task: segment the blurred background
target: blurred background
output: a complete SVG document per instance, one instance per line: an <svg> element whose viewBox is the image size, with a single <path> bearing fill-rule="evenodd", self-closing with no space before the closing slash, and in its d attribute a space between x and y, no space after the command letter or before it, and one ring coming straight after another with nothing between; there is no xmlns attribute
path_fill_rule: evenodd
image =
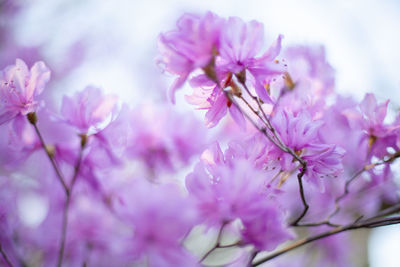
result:
<svg viewBox="0 0 400 267"><path fill-rule="evenodd" d="M255 0L209 0L195 1L173 0L13 0L0 0L0 69L15 62L16 57L24 59L29 65L38 60L44 60L52 71L51 95L56 99L61 99L62 95L83 89L88 84L99 86L107 92L119 95L124 101L134 104L144 103L148 101L166 101L166 93L171 77L166 77L156 65L158 35L173 28L176 20L185 12L201 13L210 10L221 16L239 16L245 20L255 19L264 23L268 43L281 33L285 36L283 45L296 43L307 44L325 44L328 59L337 72L336 86L339 92L346 95L351 95L360 101L366 92L374 92L380 101L390 98L392 107L397 109L400 102L400 69L398 65L400 61L400 0L339 0L335 1ZM392 226L374 230L369 239L369 266L400 266L400 226ZM183 93L178 93L177 109L192 110L183 100Z"/></svg>

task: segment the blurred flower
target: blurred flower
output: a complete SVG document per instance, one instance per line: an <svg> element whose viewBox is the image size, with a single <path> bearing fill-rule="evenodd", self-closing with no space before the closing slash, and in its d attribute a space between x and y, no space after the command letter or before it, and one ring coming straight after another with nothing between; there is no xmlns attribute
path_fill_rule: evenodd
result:
<svg viewBox="0 0 400 267"><path fill-rule="evenodd" d="M122 204L118 206L117 211L133 228L133 233L128 242L126 253L135 259L136 261L144 263L148 266L160 267L165 266L197 266L197 260L192 256L182 247L181 242L198 221L196 211L191 200L184 196L175 185L170 184L158 185L152 184L145 180L141 179L135 179L131 186L119 192L122 200Z"/></svg>
<svg viewBox="0 0 400 267"><path fill-rule="evenodd" d="M252 244L259 249L273 250L276 246L285 241L292 238L291 232L286 228L282 212L273 200L273 193L268 189L267 184L268 177L261 171L253 168L253 163L243 159L237 159L231 162L226 161L222 152L218 144L214 144L210 149L203 154L203 161L197 164L193 172L186 177L186 185L191 197L195 200L197 207L202 219L209 227L219 227L224 224L240 219L243 225L242 234L242 242Z"/></svg>
<svg viewBox="0 0 400 267"><path fill-rule="evenodd" d="M185 14L177 21L177 30L171 31L160 35L159 47L161 54L160 63L164 65L166 71L178 76L171 87L170 92L170 99L175 103L175 91L182 87L191 72L197 68L206 67L210 62L216 50L218 52L220 33L223 20L211 12L207 12L203 17L191 14Z"/></svg>
<svg viewBox="0 0 400 267"><path fill-rule="evenodd" d="M111 117L116 108L117 97L110 95L103 95L100 89L88 86L83 91L75 93L73 97L64 96L61 109L61 114L64 121L78 129L81 134L90 134L98 132L103 127L106 120Z"/></svg>

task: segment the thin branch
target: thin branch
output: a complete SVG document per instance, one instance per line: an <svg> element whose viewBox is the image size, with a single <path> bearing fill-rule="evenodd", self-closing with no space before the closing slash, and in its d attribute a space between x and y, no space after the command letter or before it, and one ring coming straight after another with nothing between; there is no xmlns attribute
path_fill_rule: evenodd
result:
<svg viewBox="0 0 400 267"><path fill-rule="evenodd" d="M249 258L249 260L247 266L247 267L251 267L252 265L252 263L256 256L258 255L259 251L257 250L253 250Z"/></svg>
<svg viewBox="0 0 400 267"><path fill-rule="evenodd" d="M240 76L236 76L249 96L257 103L258 107L258 111L254 110L248 102L241 96L240 99L245 102L250 109L260 120L264 122L273 135L278 142L272 142L284 152L289 154L302 165L301 170L297 177L298 177L299 191L302 202L304 207L302 212L298 218L291 224L295 227L306 214L309 208L309 206L305 198L304 189L302 181L302 177L303 177L306 171L307 167L307 162L302 159L302 158L283 142L280 136L275 129L271 123L269 118L263 109L261 104L258 98L252 94L246 84L244 74ZM268 139L273 140L273 137ZM260 114L261 111L262 117Z"/></svg>
<svg viewBox="0 0 400 267"><path fill-rule="evenodd" d="M62 266L64 252L65 250L65 246L67 231L68 220L69 208L71 199L70 194L68 194L66 200L65 205L63 213L62 223L60 244L58 254L57 262L57 266L60 267Z"/></svg>
<svg viewBox="0 0 400 267"><path fill-rule="evenodd" d="M400 203L398 203L396 204L391 206L387 208L380 211L372 217L367 220L371 220L386 216L392 215L392 214L400 212Z"/></svg>
<svg viewBox="0 0 400 267"><path fill-rule="evenodd" d="M222 238L223 231L225 227L227 224L227 222L224 222L221 226L218 233L215 244L200 260L200 262L202 262L216 249L220 247L220 243Z"/></svg>
<svg viewBox="0 0 400 267"><path fill-rule="evenodd" d="M366 220L344 226L340 226L325 232L312 236L299 240L282 249L279 250L263 258L258 260L251 265L253 266L257 266L290 251L307 244L320 239L337 234L343 232L363 228L373 228L380 227L388 225L399 224L400 222L400 217L392 217L388 218L373 220Z"/></svg>
<svg viewBox="0 0 400 267"><path fill-rule="evenodd" d="M306 163L301 170L301 172L297 175L298 181L300 194L302 202L304 207L303 211L297 219L290 225L295 226L296 226L301 219L305 216L309 208L309 206L305 198L303 185L302 180L302 178L306 170Z"/></svg>
<svg viewBox="0 0 400 267"><path fill-rule="evenodd" d="M249 96L257 103L259 111L261 111L263 118L259 118L262 120L267 124L268 129L272 132L274 136L277 140L282 148L281 149L285 152L289 152L289 150L280 137L277 133L275 129L272 125L261 104L257 97L252 94L246 84L244 80L239 79L239 80ZM296 159L302 162L302 161L296 154ZM258 113L257 115L260 117Z"/></svg>
<svg viewBox="0 0 400 267"><path fill-rule="evenodd" d="M62 266L64 252L65 250L66 237L67 235L68 217L70 204L73 187L79 174L80 167L82 162L83 155L83 151L86 145L87 137L86 135L81 135L81 144L78 158L75 164L74 169L74 173L72 178L71 183L68 189L69 194L67 194L66 199L63 215L61 237L60 244L57 261L57 266L60 267Z"/></svg>
<svg viewBox="0 0 400 267"><path fill-rule="evenodd" d="M388 156L388 158L378 162L365 165L362 169L353 174L353 175L350 179L346 181L345 185L345 189L343 193L335 199L335 210L324 220L320 222L304 224L298 224L292 226L306 226L304 227L313 226L317 226L326 225L334 227L339 225L330 222L330 219L336 215L340 210L339 202L346 197L349 193L349 187L352 182L365 171L375 168L377 166L382 165L388 163L392 163L396 159L400 157L400 151L396 151L396 152ZM400 204L391 207L387 210L382 211L373 217L376 218L386 216L396 212L400 210Z"/></svg>
<svg viewBox="0 0 400 267"><path fill-rule="evenodd" d="M285 152L287 152L287 149L277 142L273 137L269 135L266 129L267 128L261 127L246 113L244 112L243 111L237 102L233 99L232 95L229 94L229 92L225 92L225 93L230 101L237 107L253 125L253 126L261 132L276 146L280 149ZM250 104L246 99L241 96L241 97L238 98L240 99L247 105L250 110L260 118L259 114L258 113ZM262 119L261 120L265 123Z"/></svg>
<svg viewBox="0 0 400 267"><path fill-rule="evenodd" d="M42 147L46 153L52 165L52 166L56 173L56 175L62 186L67 196L69 194L69 190L66 183L64 178L54 158L54 156L50 151L46 145L46 144L42 136L40 131L37 126L37 117L36 113L32 112L34 113L29 113L27 116L29 122L32 124L39 139Z"/></svg>
<svg viewBox="0 0 400 267"><path fill-rule="evenodd" d="M294 157L300 164L305 165L305 161L283 142L280 136L275 129L270 121L269 117L267 115L262 107L262 106L258 98L251 93L245 82L244 82L239 79L239 80L245 89L245 90L250 97L257 103L259 111L261 111L262 115L262 118L259 114L259 112L252 110L260 119L266 123L268 128L272 133L275 138L276 138L280 145L279 148L284 152L288 153Z"/></svg>
<svg viewBox="0 0 400 267"><path fill-rule="evenodd" d="M357 172L347 181L346 181L344 193L338 197L335 201L336 210L328 217L330 218L337 214L337 213L340 209L339 205L338 204L344 197L348 195L349 191L349 187L352 182L365 171L371 170L377 166L379 166L387 163L391 163L400 156L400 150L388 156L388 158L378 162L365 165L364 167Z"/></svg>
<svg viewBox="0 0 400 267"><path fill-rule="evenodd" d="M203 68L204 71L208 78L216 83L219 89L223 91L228 99L238 108L253 125L257 129L261 132L274 144L285 153L288 153L302 165L302 168L298 176L299 189L302 202L304 207L303 211L299 217L295 220L293 224L296 225L306 214L309 208L309 206L305 198L303 185L302 180L307 168L307 163L289 147L285 145L276 130L271 123L268 117L265 113L260 102L259 102L258 98L252 95L245 82L245 71L236 76L245 89L249 95L257 104L260 110L256 111L241 95L241 93L234 94L241 99L249 108L266 126L266 128L259 126L257 122L252 119L246 112L243 112L242 108L237 103L234 99L232 94L224 90L223 89L218 79L217 73L215 71L215 58L213 58L207 66ZM270 136L267 130L268 128L272 133L274 137ZM234 85L231 87L236 87L233 81L230 82ZM262 117L260 114L261 111Z"/></svg>
<svg viewBox="0 0 400 267"><path fill-rule="evenodd" d="M322 222L310 223L297 223L296 225L292 225L292 226L303 227L313 227L320 226L324 225L332 227L338 227L342 225L338 224L335 224L329 221L320 221Z"/></svg>
<svg viewBox="0 0 400 267"><path fill-rule="evenodd" d="M3 249L0 243L0 253L5 261L9 267L14 267L14 266L9 259L7 255Z"/></svg>

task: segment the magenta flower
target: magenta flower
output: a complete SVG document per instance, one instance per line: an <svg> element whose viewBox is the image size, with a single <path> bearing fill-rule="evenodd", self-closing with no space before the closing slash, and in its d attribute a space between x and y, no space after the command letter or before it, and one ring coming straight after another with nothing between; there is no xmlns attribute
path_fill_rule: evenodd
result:
<svg viewBox="0 0 400 267"><path fill-rule="evenodd" d="M345 150L339 147L331 144L325 144L320 140L318 135L320 127L323 125L322 121L313 121L307 112L301 112L295 115L288 111L278 111L271 120L281 138L284 144L291 148L294 152L307 161L307 178L322 189L323 189L321 182L318 178L329 176L335 177L342 171L343 167L341 163ZM293 168L293 157L287 153L282 152L276 148L281 159L282 163L281 163L284 170L289 170Z"/></svg>
<svg viewBox="0 0 400 267"><path fill-rule="evenodd" d="M148 266L197 266L197 262L195 258L188 253L183 247L181 243L184 238L197 222L197 214L191 201L183 196L178 188L172 184L162 185L151 184L145 180L141 179L136 179L129 188L125 188L121 193L122 205L118 207L118 211L132 226L133 234L130 238L127 253L131 255L139 262L146 262Z"/></svg>
<svg viewBox="0 0 400 267"><path fill-rule="evenodd" d="M346 150L346 153L343 158L343 165L355 171L363 167L367 156L368 147L363 140L365 135L358 125L360 115L357 109L357 103L350 98L338 97L335 104L324 111L322 119L325 123L319 130L319 135L323 143L336 144Z"/></svg>
<svg viewBox="0 0 400 267"><path fill-rule="evenodd" d="M50 71L43 62L37 62L32 66L30 71L24 61L17 59L15 65L10 65L0 72L0 124L7 122L19 115L23 115L24 116L31 112L35 112L40 104L37 98L42 92L46 84L50 78Z"/></svg>
<svg viewBox="0 0 400 267"><path fill-rule="evenodd" d="M123 247L121 246L123 239L120 232L125 226L99 199L86 192L83 194L76 194L73 204L70 211L69 224L69 231L67 243L68 259L69 266L78 265L90 258L90 264L98 266L123 265L127 263L125 257L121 257L123 254Z"/></svg>
<svg viewBox="0 0 400 267"><path fill-rule="evenodd" d="M384 123L386 116L389 100L388 100L381 104L378 104L376 99L373 94L366 94L363 100L360 104L361 116L361 127L365 134L363 140L367 144L369 151L369 157L376 156L380 158L384 157L387 153L387 147L397 148L396 142L397 138L396 129L400 128L400 124L396 121L394 124L390 125Z"/></svg>
<svg viewBox="0 0 400 267"><path fill-rule="evenodd" d="M132 111L129 116L129 120L130 132L128 136L126 151L129 157L138 160L143 163L151 173L162 171L173 172L189 163L192 157L199 154L203 151L206 140L206 136L205 129L198 120L188 114L177 114L171 111L167 106L155 107L148 105L144 105ZM153 120L153 124L148 122Z"/></svg>
<svg viewBox="0 0 400 267"><path fill-rule="evenodd" d="M112 116L116 109L117 97L110 95L103 95L100 89L92 87L86 87L83 91L75 93L73 97L64 96L61 109L61 114L64 121L78 129L83 134L91 134L99 131L103 127L105 122Z"/></svg>
<svg viewBox="0 0 400 267"><path fill-rule="evenodd" d="M178 22L178 30L160 36L160 50L163 57L160 62L164 64L167 71L178 76L172 86L171 93L171 98L174 103L174 92L183 85L193 71L198 68L203 68L204 73L196 76L189 81L194 89L193 95L187 97L188 102L207 110L206 119L206 127L214 127L228 111L241 128L245 128L245 121L241 112L226 96L223 90L228 87L232 87L235 91L237 86L232 79L233 74L241 75L241 81L245 82L247 73L257 93L264 102L272 102L264 86L264 81L272 76L283 72L282 66L274 61L281 48L281 35L277 40L264 54L258 57L263 42L263 25L253 20L247 24L240 19L235 17L226 21L208 12L203 18L192 15L184 15Z"/></svg>
<svg viewBox="0 0 400 267"><path fill-rule="evenodd" d="M217 86L211 81L212 86L210 87L206 86L210 81L206 81L204 86L200 86L194 90L192 95L186 97L187 102L194 105L197 105L199 109L207 110L205 117L205 124L207 128L215 127L228 111L233 120L242 128L245 128L245 120L243 115L236 105L235 105L226 97L224 92ZM205 75L200 75L189 81L193 87L201 82L199 80L203 81L206 79Z"/></svg>
<svg viewBox="0 0 400 267"><path fill-rule="evenodd" d="M390 100L386 100L383 104L378 105L377 101L374 95L369 93L370 94L366 94L363 100L360 104L360 108L363 117L362 124L363 129L365 129L370 136L381 137L385 136L387 133L387 127L384 126L384 120L386 116L387 108L389 101Z"/></svg>
<svg viewBox="0 0 400 267"><path fill-rule="evenodd" d="M294 83L295 87L301 86L300 91L306 90L310 93L314 93L313 97L323 97L333 92L335 81L335 72L331 65L326 60L325 50L323 46L292 46L285 49L282 56L284 57L288 66L288 71Z"/></svg>
<svg viewBox="0 0 400 267"><path fill-rule="evenodd" d="M178 75L170 90L170 99L175 103L175 91L182 87L191 72L197 68L201 68L207 66L210 62L216 51L218 51L220 34L223 20L211 12L207 12L203 17L191 14L185 14L177 21L177 30L171 31L160 35L159 49L161 53L161 57L158 62L163 65L166 71L172 74Z"/></svg>
<svg viewBox="0 0 400 267"><path fill-rule="evenodd" d="M387 154L387 150L390 146L395 149L398 147L396 143L397 135L396 130L397 132L400 126L399 121L396 121L391 124L386 124L385 121L389 99L382 104L378 104L374 94L366 94L362 102L358 105L353 102L351 106L339 109L335 106L331 108L337 113L336 116L341 115L347 120L345 125L351 133L347 133L345 137L357 134L358 138L356 145L358 152L362 150L363 154L356 153L361 164L365 164L365 160L370 160L373 155L381 159ZM335 138L342 142L348 141L346 138ZM338 103L336 105L342 105L344 104ZM353 151L356 149L347 149Z"/></svg>
<svg viewBox="0 0 400 267"><path fill-rule="evenodd" d="M261 56L257 57L263 44L264 30L262 24L256 21L251 21L247 23L236 17L230 17L224 26L221 34L220 51L220 59L217 63L218 67L227 72L238 74L243 71L247 71L251 76L253 84L258 95L264 102L270 102L272 101L265 88L263 83L267 78L277 74L283 73L284 68L273 60L279 55L281 48L281 41L283 37L280 35L274 44Z"/></svg>
<svg viewBox="0 0 400 267"><path fill-rule="evenodd" d="M292 46L283 50L281 62L287 66L286 73L272 80L269 88L273 99L277 99L276 104L290 110L295 113L299 112L306 106L309 113L314 117L320 117L326 107L326 97L330 95L333 91L335 82L335 74L334 70L326 60L324 46Z"/></svg>
<svg viewBox="0 0 400 267"><path fill-rule="evenodd" d="M269 206L266 205L259 213L253 213L253 215L242 219L242 221L244 228L242 232L243 241L244 243L253 244L257 249L262 250L271 251L275 249L278 245L286 241L290 240L294 238L294 234L285 227L284 219L280 210L274 205L273 206L271 202Z"/></svg>
<svg viewBox="0 0 400 267"><path fill-rule="evenodd" d="M229 146L225 153L226 157L228 161L234 161L238 158L242 158L252 162L257 169L262 169L266 171L277 169L276 167L279 167L279 163L276 159L276 153L274 145L268 141L264 134L257 132L249 138L236 140L229 142Z"/></svg>
<svg viewBox="0 0 400 267"><path fill-rule="evenodd" d="M275 248L278 244L291 238L291 233L286 229L281 211L273 200L273 196L267 186L267 178L265 172L254 169L253 163L243 159L237 159L231 162L225 160L222 152L216 143L212 148L204 153L202 157L203 161L197 164L193 172L186 177L186 185L191 197L194 199L201 217L209 227L220 226L225 223L240 219L244 227L242 231L243 242L255 245L257 248L270 250Z"/></svg>

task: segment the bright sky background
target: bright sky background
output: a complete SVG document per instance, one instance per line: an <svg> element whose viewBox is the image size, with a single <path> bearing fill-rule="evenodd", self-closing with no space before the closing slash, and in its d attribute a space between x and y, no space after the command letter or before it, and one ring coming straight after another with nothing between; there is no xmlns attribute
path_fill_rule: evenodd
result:
<svg viewBox="0 0 400 267"><path fill-rule="evenodd" d="M361 99L366 92L374 92L380 100L390 98L395 107L400 103L400 51L400 0L338 0L334 1L288 0L197 0L190 1L178 0L149 0L145 1L125 0L23 0L27 7L15 21L16 39L23 44L45 44L46 60L53 64L61 64L64 60L61 55L73 43L80 40L87 42L89 48L83 65L75 71L55 89L61 93L79 90L88 84L94 84L102 87L108 92L114 92L126 101L134 103L142 102L148 98L162 98L165 94L166 88L165 79L155 64L157 49L157 37L159 33L173 28L176 20L183 12L201 13L210 10L222 16L239 16L246 20L256 19L264 23L267 36L267 43L281 33L285 36L284 45L296 43L325 44L328 59L337 71L337 89L341 92ZM390 266L400 266L400 227L396 226L387 231L383 229L376 230L373 235L370 255L371 267Z"/></svg>

